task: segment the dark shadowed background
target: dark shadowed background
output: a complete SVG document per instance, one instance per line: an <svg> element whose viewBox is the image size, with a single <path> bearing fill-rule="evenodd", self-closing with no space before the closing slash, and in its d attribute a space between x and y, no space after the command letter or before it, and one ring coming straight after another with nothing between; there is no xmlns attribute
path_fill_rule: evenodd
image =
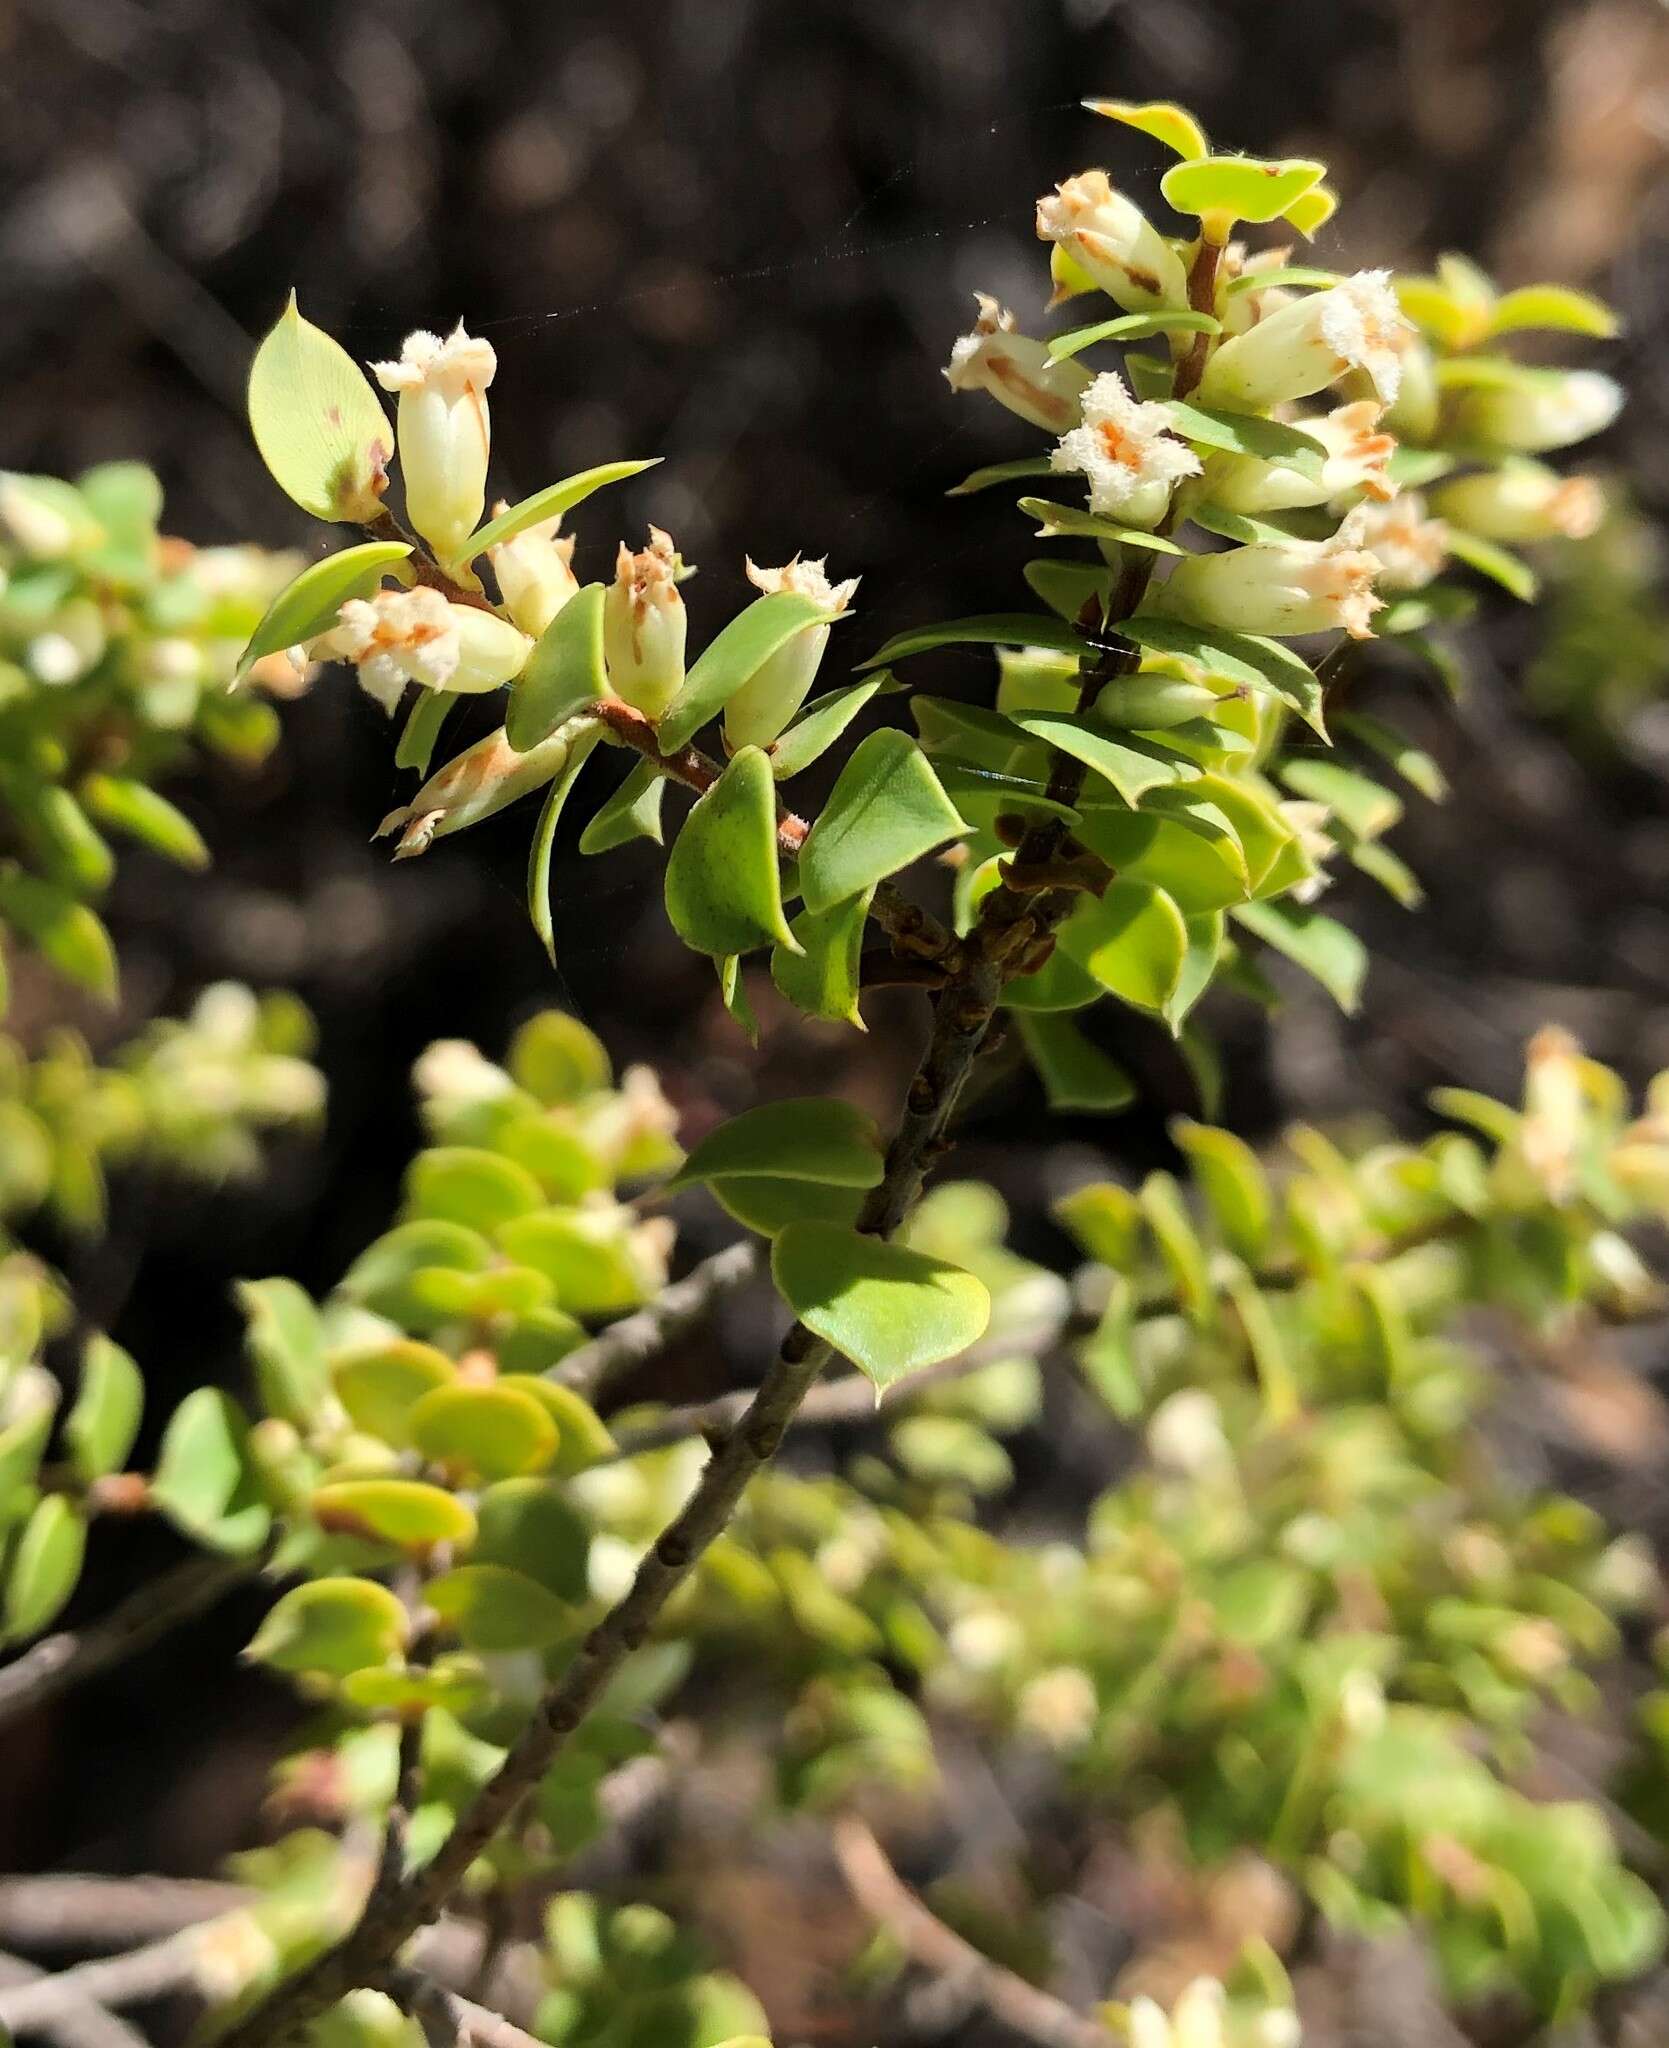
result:
<svg viewBox="0 0 1669 2048"><path fill-rule="evenodd" d="M579 515L582 569L606 575L617 539L663 523L702 572L686 594L700 636L743 600L743 555L774 564L800 549L865 582L835 653L855 660L904 623L1012 603L1027 535L1009 503L941 496L969 468L1027 449L1030 431L985 402L953 398L938 372L980 286L1040 324L1046 265L1030 230L1034 195L1091 161L1151 190L1159 152L1077 109L1083 94L1182 98L1225 146L1327 159L1345 203L1318 260L1415 266L1458 246L1517 283L1548 276L1591 286L1620 305L1631 337L1602 358L1632 385L1632 408L1599 455L1650 520L1669 498L1669 357L1652 345L1669 313L1669 16L1656 0L679 0L666 4L189 0L0 0L0 467L71 472L108 457L142 457L164 478L170 528L195 540L328 545L265 477L241 420L248 354L289 290L360 358L394 355L407 329L465 321L496 345L494 489L511 498L599 459L660 453L665 465ZM333 1106L324 1142L283 1148L267 1184L214 1196L126 1180L102 1246L54 1245L86 1309L144 1359L159 1415L183 1386L240 1373L234 1277L282 1271L321 1293L388 1217L415 1134L406 1070L433 1036L473 1036L493 1055L532 1007L566 1001L626 1060L654 1059L693 1131L760 1094L839 1089L881 1105L914 1055L914 999L877 1000L866 1040L797 1023L769 1003L757 1062L719 1011L703 966L669 940L647 851L582 864L569 837L556 868L562 979L554 982L522 911L527 807L394 869L368 834L402 792L382 714L338 671L284 713L284 745L256 777L217 770L176 791L216 850L210 878L182 880L138 856L124 863L111 918L126 960L125 1016L82 1021L105 1042L220 976L294 985L318 1014ZM1432 899L1414 919L1347 878L1334 899L1376 954L1364 1013L1348 1021L1298 991L1274 1056L1261 1020L1229 998L1213 1014L1229 1059L1227 1119L1248 1134L1366 1104L1413 1128L1439 1080L1512 1093L1527 1032L1558 1017L1636 1079L1669 1061L1669 747L1648 703L1619 728L1570 730L1528 707L1522 681L1542 629L1500 600L1472 641L1473 688L1458 714L1398 669L1369 685L1432 747L1458 791L1449 810L1416 809L1395 840ZM15 1736L0 1771L0 1856L28 1865L199 1868L251 1836L277 1693L226 1675L249 1618L234 1608ZM1042 1149L1034 1084L1012 1074L977 1105L962 1160L1010 1194L1023 1243L1049 1248L1043 1205L1074 1149L1142 1167L1165 1153L1164 1116L1195 1104L1176 1053L1134 1019L1113 1040L1149 1095L1122 1123L1059 1127ZM162 1550L99 1551L79 1601L97 1610ZM984 662L945 655L937 681L978 688ZM721 1235L699 1202L686 1218L692 1254ZM677 1363L692 1393L720 1366L699 1349Z"/></svg>

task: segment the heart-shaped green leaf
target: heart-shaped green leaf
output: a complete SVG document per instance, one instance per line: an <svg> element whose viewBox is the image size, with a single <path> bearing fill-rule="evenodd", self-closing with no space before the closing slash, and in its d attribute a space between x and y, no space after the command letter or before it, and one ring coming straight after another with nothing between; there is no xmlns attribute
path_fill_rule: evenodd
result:
<svg viewBox="0 0 1669 2048"><path fill-rule="evenodd" d="M909 1374L962 1352L984 1333L990 1316L990 1293L977 1277L943 1260L833 1224L801 1221L787 1226L773 1241L772 1272L777 1289L803 1324L859 1367L880 1392Z"/></svg>
<svg viewBox="0 0 1669 2048"><path fill-rule="evenodd" d="M138 1433L144 1398L143 1376L129 1354L101 1333L94 1332L83 1349L80 1390L65 1424L65 1438L74 1470L80 1479L88 1483L123 1466Z"/></svg>
<svg viewBox="0 0 1669 2048"><path fill-rule="evenodd" d="M262 341L251 366L247 396L249 420L258 449L273 479L295 502L320 519L354 523L376 517L395 438L379 398L358 366L332 337L301 317L293 291L284 313Z"/></svg>
<svg viewBox="0 0 1669 2048"><path fill-rule="evenodd" d="M150 1491L153 1504L186 1533L213 1548L235 1554L250 1554L264 1542L271 1524L271 1513L258 1491L247 1460L248 1423L239 1405L218 1389L202 1386L185 1397L166 1426Z"/></svg>
<svg viewBox="0 0 1669 2048"><path fill-rule="evenodd" d="M473 1543L477 1524L469 1507L446 1489L422 1481L393 1478L366 1478L331 1482L315 1489L310 1504L318 1526L332 1533L355 1536L420 1555L443 1543L462 1549Z"/></svg>
<svg viewBox="0 0 1669 2048"><path fill-rule="evenodd" d="M740 955L772 942L796 950L783 909L779 863L775 785L766 754L752 746L737 752L716 784L698 799L685 819L666 865L665 904L673 928L691 949L718 957Z"/></svg>
<svg viewBox="0 0 1669 2048"><path fill-rule="evenodd" d="M245 1658L287 1672L343 1677L369 1667L386 1665L402 1657L409 1637L409 1618L398 1596L378 1582L360 1577L337 1576L318 1579L292 1588L272 1608L244 1652Z"/></svg>
<svg viewBox="0 0 1669 2048"><path fill-rule="evenodd" d="M594 814L583 830L578 844L581 855L598 855L643 836L658 845L663 842L662 813L667 780L656 765L644 759L636 764L614 792Z"/></svg>
<svg viewBox="0 0 1669 2048"><path fill-rule="evenodd" d="M549 737L565 720L609 692L603 648L604 585L591 582L568 599L538 639L511 690L506 717L506 735L513 749L526 753Z"/></svg>
<svg viewBox="0 0 1669 2048"><path fill-rule="evenodd" d="M760 1105L721 1124L697 1145L661 1192L722 1178L757 1177L814 1181L835 1186L866 1188L879 1184L883 1171L883 1142L873 1118L850 1103L831 1097L796 1098Z"/></svg>
<svg viewBox="0 0 1669 2048"><path fill-rule="evenodd" d="M1327 168L1320 163L1297 159L1266 161L1247 157L1215 156L1174 165L1161 179L1160 190L1167 203L1179 212L1258 223L1269 222L1285 215L1292 204L1321 180Z"/></svg>
<svg viewBox="0 0 1669 2048"><path fill-rule="evenodd" d="M726 624L690 668L681 689L658 724L657 735L663 752L675 753L745 685L769 659L808 628L833 618L827 608L803 593L783 589L760 596Z"/></svg>
<svg viewBox="0 0 1669 2048"><path fill-rule="evenodd" d="M921 747L908 735L889 727L866 736L848 760L801 850L798 873L805 908L814 914L861 893L951 839L964 836L970 829L945 793Z"/></svg>
<svg viewBox="0 0 1669 2048"><path fill-rule="evenodd" d="M502 1564L473 1562L427 1581L423 1598L468 1647L485 1655L542 1650L557 1642L572 1626L571 1609L535 1578Z"/></svg>
<svg viewBox="0 0 1669 2048"><path fill-rule="evenodd" d="M310 565L274 598L243 651L238 664L238 677L245 676L256 661L308 640L332 626L342 605L350 599L369 597L394 565L412 555L410 544L397 542L370 542L350 547Z"/></svg>
<svg viewBox="0 0 1669 2048"><path fill-rule="evenodd" d="M6 1571L3 1614L5 1634L12 1642L30 1638L46 1628L64 1607L79 1580L86 1544L86 1524L78 1507L62 1494L49 1494L38 1503L25 1524Z"/></svg>
<svg viewBox="0 0 1669 2048"><path fill-rule="evenodd" d="M1183 915L1169 896L1150 884L1116 879L1100 898L1084 902L1061 929L1059 943L1107 990L1133 1006L1157 1013L1162 1011L1177 985L1188 948L1188 931Z"/></svg>
<svg viewBox="0 0 1669 2048"><path fill-rule="evenodd" d="M1018 1020L1023 1043L1042 1081L1050 1108L1104 1114L1119 1111L1135 1100L1136 1090L1126 1070L1098 1047L1064 1013L1024 1012Z"/></svg>
<svg viewBox="0 0 1669 2048"><path fill-rule="evenodd" d="M858 1006L862 944L874 890L866 890L820 913L801 911L790 926L802 950L797 954L774 948L771 959L771 976L780 992L806 1014L865 1028Z"/></svg>

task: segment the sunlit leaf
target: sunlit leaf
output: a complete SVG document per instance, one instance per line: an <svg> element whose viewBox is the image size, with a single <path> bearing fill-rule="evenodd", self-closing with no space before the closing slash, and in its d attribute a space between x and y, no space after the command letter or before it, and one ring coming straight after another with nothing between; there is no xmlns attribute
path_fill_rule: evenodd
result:
<svg viewBox="0 0 1669 2048"><path fill-rule="evenodd" d="M835 614L805 593L784 589L760 596L727 623L689 669L679 693L660 720L656 734L663 752L676 753L778 652L808 628L829 621Z"/></svg>
<svg viewBox="0 0 1669 2048"><path fill-rule="evenodd" d="M665 898L668 917L681 938L694 950L716 956L738 955L775 942L795 951L782 904L775 785L767 756L757 747L746 747L735 754L717 783L700 797L685 818L666 865Z"/></svg>
<svg viewBox="0 0 1669 2048"><path fill-rule="evenodd" d="M598 489L634 476L658 464L663 458L609 462L571 475L528 496L484 524L467 541L458 559L467 561L535 526L567 512Z"/></svg>
<svg viewBox="0 0 1669 2048"><path fill-rule="evenodd" d="M807 1097L762 1104L727 1120L696 1145L661 1192L670 1192L685 1186L741 1176L809 1180L837 1186L868 1188L879 1183L883 1169L883 1144L873 1117L837 1097Z"/></svg>
<svg viewBox="0 0 1669 2048"><path fill-rule="evenodd" d="M815 913L861 893L951 839L963 836L969 829L943 789L921 747L907 735L891 728L869 734L851 754L800 853L798 874L806 909Z"/></svg>
<svg viewBox="0 0 1669 2048"><path fill-rule="evenodd" d="M403 542L368 542L344 549L310 565L272 601L243 651L238 664L238 676L243 677L258 660L314 638L334 625L341 606L350 599L370 597L393 566L411 556L412 546Z"/></svg>
<svg viewBox="0 0 1669 2048"><path fill-rule="evenodd" d="M772 1271L777 1289L806 1327L859 1367L880 1392L913 1372L960 1353L983 1334L990 1316L990 1297L982 1281L950 1263L828 1223L802 1222L789 1225L773 1240Z"/></svg>
<svg viewBox="0 0 1669 2048"><path fill-rule="evenodd" d="M394 432L372 386L354 361L331 336L301 317L293 291L284 314L261 342L251 366L247 396L250 425L263 461L279 486L301 507L322 520L354 522L375 517L394 443Z"/></svg>

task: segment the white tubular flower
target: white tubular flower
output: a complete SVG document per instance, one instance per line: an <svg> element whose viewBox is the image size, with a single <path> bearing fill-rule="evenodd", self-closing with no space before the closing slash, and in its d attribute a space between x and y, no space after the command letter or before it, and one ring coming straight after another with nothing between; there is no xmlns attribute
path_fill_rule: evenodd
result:
<svg viewBox="0 0 1669 2048"><path fill-rule="evenodd" d="M1243 457L1227 459L1219 473L1215 464L1211 492L1215 502L1232 510L1250 514L1318 505L1359 492L1369 499L1386 502L1396 495L1386 467L1397 445L1394 436L1379 430L1380 407L1371 399L1340 406L1324 417L1301 421L1302 429L1327 450L1319 481L1286 464Z"/></svg>
<svg viewBox="0 0 1669 2048"><path fill-rule="evenodd" d="M558 538L559 517L538 523L487 551L506 608L517 627L537 639L580 586L571 566L575 543L573 537ZM507 508L502 501L494 506L495 518Z"/></svg>
<svg viewBox="0 0 1669 2048"><path fill-rule="evenodd" d="M1396 399L1388 405L1382 424L1400 439L1422 444L1430 442L1439 424L1441 394L1437 379L1436 360L1429 346L1415 329L1405 328L1395 336L1402 365Z"/></svg>
<svg viewBox="0 0 1669 2048"><path fill-rule="evenodd" d="M1073 360L1050 364L1045 343L1016 332L1015 316L988 294L975 293L978 315L974 328L955 343L945 376L955 391L983 390L1031 424L1058 435L1078 420L1081 397L1090 380L1089 373Z"/></svg>
<svg viewBox="0 0 1669 2048"><path fill-rule="evenodd" d="M1223 1985L1215 1978L1199 1977L1188 1983L1172 2010L1170 2025L1173 2048L1227 2048L1226 2023L1226 1995Z"/></svg>
<svg viewBox="0 0 1669 2048"><path fill-rule="evenodd" d="M1509 381L1464 387L1453 396L1452 424L1459 436L1488 446L1532 454L1560 449L1599 433L1617 417L1625 396L1616 381L1600 372L1520 369Z"/></svg>
<svg viewBox="0 0 1669 2048"><path fill-rule="evenodd" d="M1405 591L1421 589L1441 573L1448 555L1447 528L1443 521L1427 517L1425 500L1416 492L1404 492L1387 505L1361 508L1358 531L1362 542L1380 562L1379 585L1386 590Z"/></svg>
<svg viewBox="0 0 1669 2048"><path fill-rule="evenodd" d="M1037 202L1036 229L1039 238L1059 246L1105 292L1127 311L1142 311L1187 304L1187 275L1179 255L1132 202L1114 190L1104 170L1090 170L1067 180Z"/></svg>
<svg viewBox="0 0 1669 2048"><path fill-rule="evenodd" d="M634 555L622 542L618 552L615 580L606 591L604 609L604 648L610 683L617 695L653 719L661 717L677 694L684 680L687 615L675 581L678 558L669 534L650 526L649 546Z"/></svg>
<svg viewBox="0 0 1669 2048"><path fill-rule="evenodd" d="M1382 604L1373 587L1381 566L1378 556L1363 546L1363 510L1357 511L1325 542L1257 543L1209 555L1192 556L1179 563L1158 595L1158 607L1203 624L1218 624L1256 634L1299 635L1342 628L1353 638L1373 637L1369 621Z"/></svg>
<svg viewBox="0 0 1669 2048"><path fill-rule="evenodd" d="M531 645L525 636L493 613L450 602L429 586L409 590L381 590L369 599L351 599L341 607L336 626L310 643L305 652L315 658L344 660L357 666L361 686L391 715L408 680L430 689L477 693L500 687L520 671Z"/></svg>
<svg viewBox="0 0 1669 2048"><path fill-rule="evenodd" d="M1605 514L1605 495L1596 478L1584 475L1565 477L1544 465L1528 460L1520 460L1446 482L1432 495L1435 508L1453 522L1485 538L1508 544L1530 544L1558 537L1584 539L1596 531Z"/></svg>
<svg viewBox="0 0 1669 2048"><path fill-rule="evenodd" d="M453 562L482 517L490 438L486 391L496 372L496 353L487 341L469 336L461 322L448 338L417 330L405 339L401 360L370 365L382 388L398 394L397 440L405 486L406 510L412 525L433 545L443 562Z"/></svg>
<svg viewBox="0 0 1669 2048"><path fill-rule="evenodd" d="M411 803L386 815L373 837L383 837L397 830L403 834L393 856L400 860L424 853L435 839L469 827L552 780L567 764L572 734L566 724L530 750L518 754L510 745L503 727L483 738L436 772L413 797Z"/></svg>
<svg viewBox="0 0 1669 2048"><path fill-rule="evenodd" d="M725 742L731 753L750 745L765 747L775 740L806 699L826 650L830 629L827 623L809 625L767 660L727 702L724 714ZM762 568L747 560L747 578L762 594L791 591L809 597L836 616L845 615L860 580L855 577L832 586L826 574L826 560L804 561L798 557L779 568Z"/></svg>
<svg viewBox="0 0 1669 2048"><path fill-rule="evenodd" d="M1385 270L1359 273L1334 287L1302 297L1268 315L1249 330L1223 343L1209 360L1199 389L1202 402L1256 412L1319 391L1354 370L1365 374L1381 402L1389 406L1397 397L1403 364L1400 338L1410 327L1399 308Z"/></svg>
<svg viewBox="0 0 1669 2048"><path fill-rule="evenodd" d="M1094 513L1118 518L1132 526L1153 527L1166 515L1174 485L1182 478L1199 474L1202 466L1196 452L1171 432L1171 413L1163 401L1138 402L1117 372L1098 374L1083 396L1083 423L1062 436L1050 462L1055 470L1083 473L1089 481L1089 505Z"/></svg>

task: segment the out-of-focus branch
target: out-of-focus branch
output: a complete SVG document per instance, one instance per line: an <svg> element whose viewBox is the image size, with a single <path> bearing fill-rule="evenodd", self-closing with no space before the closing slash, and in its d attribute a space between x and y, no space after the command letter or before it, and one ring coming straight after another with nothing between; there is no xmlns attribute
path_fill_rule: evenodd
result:
<svg viewBox="0 0 1669 2048"><path fill-rule="evenodd" d="M63 2048L147 2048L142 2035L96 2002L80 2002L60 2013L48 2030ZM0 1952L0 1992L40 1982L47 1973L9 1953Z"/></svg>

